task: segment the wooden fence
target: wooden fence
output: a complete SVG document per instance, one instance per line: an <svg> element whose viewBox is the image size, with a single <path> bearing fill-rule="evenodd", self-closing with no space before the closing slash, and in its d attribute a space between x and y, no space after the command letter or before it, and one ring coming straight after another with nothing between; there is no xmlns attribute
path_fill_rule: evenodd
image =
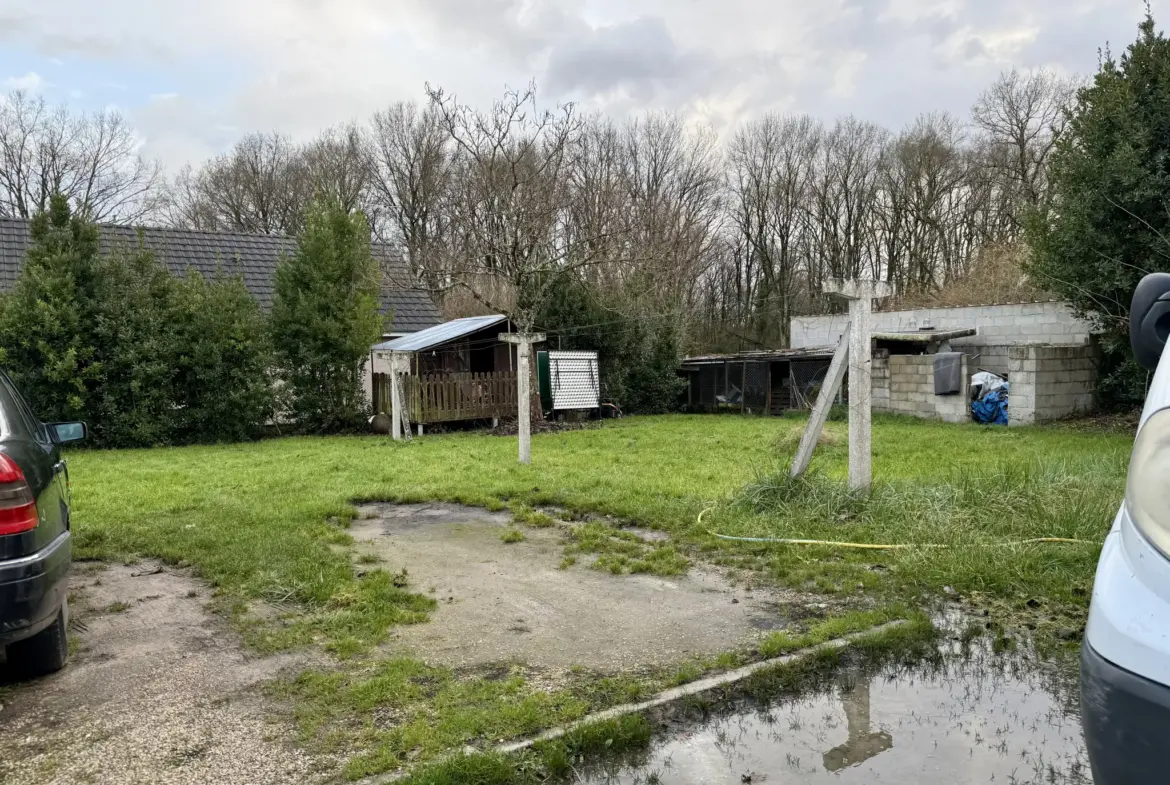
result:
<svg viewBox="0 0 1170 785"><path fill-rule="evenodd" d="M451 421L481 419L514 415L517 409L517 381L515 372L496 372L492 373L443 373L401 377L403 395L407 403L410 422L426 424ZM390 376L386 374L374 374L373 387L375 411L391 414Z"/></svg>

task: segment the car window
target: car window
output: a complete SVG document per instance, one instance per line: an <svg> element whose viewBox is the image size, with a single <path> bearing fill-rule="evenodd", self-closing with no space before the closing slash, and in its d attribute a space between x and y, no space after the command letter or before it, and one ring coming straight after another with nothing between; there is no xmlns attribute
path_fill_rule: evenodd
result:
<svg viewBox="0 0 1170 785"><path fill-rule="evenodd" d="M31 407L6 373L0 371L0 383L3 383L14 410L14 415L20 419L27 433L40 443L48 445L52 442L47 428L33 412Z"/></svg>

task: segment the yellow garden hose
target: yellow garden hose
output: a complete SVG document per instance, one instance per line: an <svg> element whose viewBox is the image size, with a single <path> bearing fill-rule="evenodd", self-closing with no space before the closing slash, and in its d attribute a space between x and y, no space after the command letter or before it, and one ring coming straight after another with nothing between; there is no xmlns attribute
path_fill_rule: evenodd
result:
<svg viewBox="0 0 1170 785"><path fill-rule="evenodd" d="M720 534L707 528L707 533L719 539L729 541L811 546L822 546L852 549L877 550L899 550L941 548L955 547L947 544L923 544L919 543L897 544L876 544L788 538L772 538L742 537ZM1008 547L1021 545L1054 543L1090 545L1100 545L1101 543L1079 539L1055 537L1042 537L1022 540L967 544L988 547ZM710 507L701 511L696 522L701 526L704 515L716 508Z"/></svg>

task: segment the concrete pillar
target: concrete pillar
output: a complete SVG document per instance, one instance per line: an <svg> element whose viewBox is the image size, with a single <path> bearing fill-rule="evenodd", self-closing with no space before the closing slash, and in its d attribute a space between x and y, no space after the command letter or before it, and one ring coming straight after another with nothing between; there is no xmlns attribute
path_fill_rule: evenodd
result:
<svg viewBox="0 0 1170 785"><path fill-rule="evenodd" d="M893 293L889 283L865 279L853 281L835 281L825 290L849 301L849 336L849 485L852 490L868 491L872 478L871 418L872 414L871 386L872 366L871 327L872 304L874 299L888 297Z"/></svg>
<svg viewBox="0 0 1170 785"><path fill-rule="evenodd" d="M393 440L400 441L403 437L402 419L403 411L403 402L400 393L400 363L399 356L396 352L391 354L389 363L390 369L390 385L392 426L391 433Z"/></svg>
<svg viewBox="0 0 1170 785"><path fill-rule="evenodd" d="M517 372L518 418L519 464L531 464L531 416L532 412L530 374L530 361L532 344L545 341L545 335L526 333L519 334L505 333L498 336L502 342L517 344Z"/></svg>

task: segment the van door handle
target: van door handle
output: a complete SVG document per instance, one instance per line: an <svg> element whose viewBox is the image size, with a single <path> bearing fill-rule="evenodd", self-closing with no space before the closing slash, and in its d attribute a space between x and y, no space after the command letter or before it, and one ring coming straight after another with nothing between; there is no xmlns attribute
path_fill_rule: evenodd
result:
<svg viewBox="0 0 1170 785"><path fill-rule="evenodd" d="M56 475L63 473L66 469L66 465L63 460L59 461L53 465L53 474Z"/></svg>

